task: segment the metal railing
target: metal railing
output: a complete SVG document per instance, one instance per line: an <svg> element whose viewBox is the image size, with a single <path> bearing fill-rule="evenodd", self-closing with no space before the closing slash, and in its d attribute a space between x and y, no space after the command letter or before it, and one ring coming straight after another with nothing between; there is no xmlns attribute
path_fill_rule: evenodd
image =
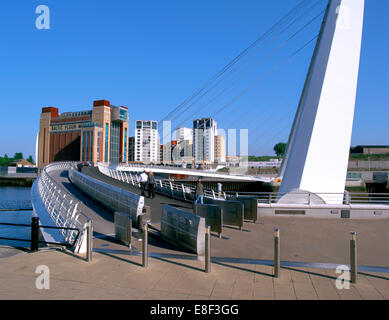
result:
<svg viewBox="0 0 389 320"><path fill-rule="evenodd" d="M137 164L120 164L116 166L117 171L129 171L133 168L139 168L141 172L143 169L150 172L150 169L162 170L181 171L198 176L207 176L214 175L217 180L217 176L221 176L224 178L240 178L249 181L257 181L255 180L264 181L269 181L269 182L273 179L265 176L267 175L261 176L248 176L244 174L232 174L228 172L219 171L213 170L193 169L185 168L177 166L159 165Z"/></svg>
<svg viewBox="0 0 389 320"><path fill-rule="evenodd" d="M190 184L184 183L178 183L178 182L166 179L156 179L155 190L157 192L174 197L177 197L186 201L190 201L194 200L195 195L196 191L196 187ZM99 164L99 168L100 172L112 178L132 185L140 188L140 184L139 180L137 176L125 171L114 170L108 167ZM215 199L217 198L217 191L210 189L204 189L204 196ZM222 198L226 199L224 192Z"/></svg>
<svg viewBox="0 0 389 320"><path fill-rule="evenodd" d="M389 194L385 193L376 193L372 194L366 193L352 193L347 191L344 193L312 193L308 192L304 193L294 192L288 193L288 196L294 196L299 198L300 200L299 204L303 204L307 205L316 204L318 198L322 199L326 199L327 204L340 199L342 199L344 204L389 204ZM249 196L255 198L257 198L259 203L276 204L280 198L287 193L283 194L276 192L257 192L225 191L228 200L228 198L244 196Z"/></svg>
<svg viewBox="0 0 389 320"><path fill-rule="evenodd" d="M59 170L68 170L76 165L76 162L60 162L50 164L43 169L38 181L38 193L47 212L56 226L60 228L61 233L67 243L74 242L76 238L78 241L77 246L81 245L81 241L86 231L87 223L91 220L86 216L84 215L80 209L80 203L53 178L50 175L51 172ZM76 229L82 234L78 237Z"/></svg>
<svg viewBox="0 0 389 320"><path fill-rule="evenodd" d="M323 203L336 203L343 202L343 204L389 204L389 194L385 193L376 193L372 194L366 193L353 193L346 191L343 193L323 193L301 192L282 193L276 192L255 192L233 191L226 191L219 194L217 190L211 189L204 189L204 196L213 199L229 199L241 196L248 196L257 198L259 203L263 203L274 204L278 202L282 196L295 197L299 197L299 204L305 204L307 205ZM155 191L170 195L174 197L177 196L185 200L191 200L195 195L196 187L187 183L182 183L166 179L162 180L156 179ZM99 170L104 174L120 181L136 186L141 187L137 176L125 171L115 170L99 164Z"/></svg>
<svg viewBox="0 0 389 320"><path fill-rule="evenodd" d="M108 208L113 211L125 212L131 214L135 220L142 213L144 205L144 197L138 195L111 185L83 174L73 169L69 169L69 178L73 184L77 186L82 191L89 195L92 198L101 203Z"/></svg>
<svg viewBox="0 0 389 320"><path fill-rule="evenodd" d="M6 240L26 242L30 242L31 252L37 251L39 243L46 244L50 244L63 246L70 247L74 247L78 239L80 234L80 230L76 228L60 227L47 226L39 225L39 218L33 217L31 224L26 224L4 223L0 223L0 226L7 226L20 227L31 228L31 239L24 239L9 237L0 237L0 240ZM60 230L67 230L72 231L77 233L75 237L72 242L61 242L45 241L39 240L39 228L55 229Z"/></svg>
<svg viewBox="0 0 389 320"><path fill-rule="evenodd" d="M191 168L185 168L178 166L161 165L143 164L130 164L126 165L124 164L120 164L119 167L124 168L129 168L133 167L138 168L150 168L157 169L176 170L180 170L189 172L204 173L208 174L213 173L223 175L229 175L229 173L225 172L220 172L208 170L199 169Z"/></svg>

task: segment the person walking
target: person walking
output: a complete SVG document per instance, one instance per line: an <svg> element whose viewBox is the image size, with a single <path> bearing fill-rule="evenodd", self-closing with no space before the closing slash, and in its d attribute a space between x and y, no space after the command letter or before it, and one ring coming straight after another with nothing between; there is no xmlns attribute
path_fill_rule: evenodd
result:
<svg viewBox="0 0 389 320"><path fill-rule="evenodd" d="M197 180L196 191L196 198L195 203L198 203L200 201L201 204L203 204L204 193L204 189L203 184L202 184L200 179Z"/></svg>
<svg viewBox="0 0 389 320"><path fill-rule="evenodd" d="M139 180L141 187L141 196L145 196L146 186L148 179L148 174L147 176L145 169L142 174L140 176Z"/></svg>
<svg viewBox="0 0 389 320"><path fill-rule="evenodd" d="M154 190L155 182L155 178L153 174L153 172L149 172L148 179L148 188L149 198L154 198L155 196Z"/></svg>

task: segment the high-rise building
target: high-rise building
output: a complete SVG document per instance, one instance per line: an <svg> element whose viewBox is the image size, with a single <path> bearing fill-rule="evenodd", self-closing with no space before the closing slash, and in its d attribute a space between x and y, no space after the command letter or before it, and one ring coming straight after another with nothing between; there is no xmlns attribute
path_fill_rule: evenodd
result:
<svg viewBox="0 0 389 320"><path fill-rule="evenodd" d="M68 112L60 114L58 108L50 107L42 108L40 120L40 127L37 144L38 144L38 157L37 162L39 167L43 167L52 162L57 161L86 161L114 163L127 163L128 159L127 155L128 151L128 109L122 106L118 107L111 105L109 101L105 100L94 101L92 110L73 112Z"/></svg>
<svg viewBox="0 0 389 320"><path fill-rule="evenodd" d="M186 163L186 164L190 163L191 164L193 160L193 145L192 141L194 140L181 140L183 141L179 141L177 148L178 148L177 154L179 154L179 161L182 163Z"/></svg>
<svg viewBox="0 0 389 320"><path fill-rule="evenodd" d="M226 142L225 137L221 135L217 135L216 137L215 135L215 162L220 163L225 163L226 161Z"/></svg>
<svg viewBox="0 0 389 320"><path fill-rule="evenodd" d="M193 129L185 127L181 127L176 130L176 140L179 141L183 141L185 140L189 142L189 143L193 143Z"/></svg>
<svg viewBox="0 0 389 320"><path fill-rule="evenodd" d="M197 119L193 121L193 151L194 159L196 163L208 162L213 163L215 160L215 138L217 131L217 123L211 118L204 118L202 119Z"/></svg>
<svg viewBox="0 0 389 320"><path fill-rule="evenodd" d="M155 163L159 162L159 156L160 148L159 150L158 127L158 122L150 120L136 120L135 125L135 161L147 162L153 162Z"/></svg>
<svg viewBox="0 0 389 320"><path fill-rule="evenodd" d="M162 161L165 165L166 164L176 163L181 160L179 159L180 155L178 149L178 142L177 140L173 140L169 142L162 146Z"/></svg>
<svg viewBox="0 0 389 320"><path fill-rule="evenodd" d="M163 163L163 161L164 147L161 143L160 145L159 154L159 161L157 162L162 163Z"/></svg>

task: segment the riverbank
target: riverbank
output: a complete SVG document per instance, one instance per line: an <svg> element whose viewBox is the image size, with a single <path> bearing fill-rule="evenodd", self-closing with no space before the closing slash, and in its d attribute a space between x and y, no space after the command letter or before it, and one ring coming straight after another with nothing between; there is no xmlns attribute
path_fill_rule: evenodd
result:
<svg viewBox="0 0 389 320"><path fill-rule="evenodd" d="M31 187L36 178L32 178L30 177L26 178L16 177L0 177L0 186L5 187Z"/></svg>

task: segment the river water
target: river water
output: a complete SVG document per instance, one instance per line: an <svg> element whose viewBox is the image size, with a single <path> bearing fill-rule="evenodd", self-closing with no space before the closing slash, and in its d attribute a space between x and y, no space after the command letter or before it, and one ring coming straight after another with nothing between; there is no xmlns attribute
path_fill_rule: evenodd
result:
<svg viewBox="0 0 389 320"><path fill-rule="evenodd" d="M30 196L31 187L0 187L0 223L30 224L31 224L32 210L24 211L3 211L7 209L10 209L30 207L31 194ZM0 237L4 237L22 239L30 239L31 227L6 226L0 225ZM30 247L30 242L7 240L0 239L0 246L26 247Z"/></svg>

